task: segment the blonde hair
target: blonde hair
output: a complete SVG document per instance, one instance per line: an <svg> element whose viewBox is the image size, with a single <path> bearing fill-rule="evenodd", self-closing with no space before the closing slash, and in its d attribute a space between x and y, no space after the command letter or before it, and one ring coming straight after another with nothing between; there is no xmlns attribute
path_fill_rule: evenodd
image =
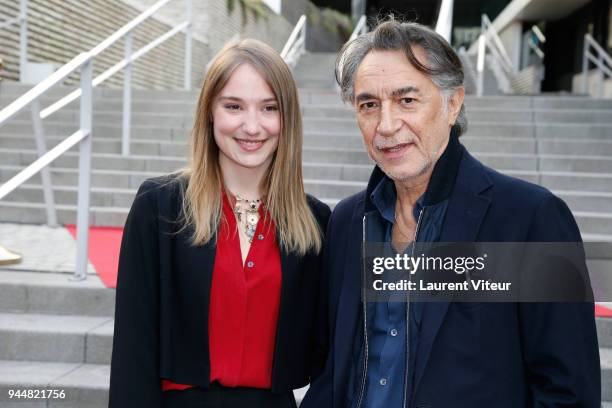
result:
<svg viewBox="0 0 612 408"><path fill-rule="evenodd" d="M202 245L213 240L222 219L222 195L224 191L222 176L219 164L219 149L214 140L212 116L213 101L226 84L237 67L243 64L249 64L266 80L276 97L281 118L281 129L278 146L271 163L263 178L261 187L268 213L276 225L279 242L283 249L303 255L311 250L319 252L322 245L320 228L308 205L303 185L301 154L303 136L298 93L291 71L276 51L259 40L246 39L228 44L216 55L205 77L203 87L200 93L190 143L190 160L187 168L182 170L180 175L188 179L183 201L183 214L185 226L193 226L192 241L193 245Z"/></svg>

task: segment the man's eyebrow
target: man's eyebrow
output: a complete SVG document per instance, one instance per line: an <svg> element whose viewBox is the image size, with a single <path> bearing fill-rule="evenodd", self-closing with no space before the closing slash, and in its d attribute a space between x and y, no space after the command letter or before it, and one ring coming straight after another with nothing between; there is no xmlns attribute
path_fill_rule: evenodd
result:
<svg viewBox="0 0 612 408"><path fill-rule="evenodd" d="M373 95L366 92L358 94L355 98L356 102L362 102L362 101L375 99L377 98Z"/></svg>
<svg viewBox="0 0 612 408"><path fill-rule="evenodd" d="M419 89L413 86L405 86L407 87L400 88L393 91L392 94L393 97L397 97L405 95L411 93L419 93Z"/></svg>

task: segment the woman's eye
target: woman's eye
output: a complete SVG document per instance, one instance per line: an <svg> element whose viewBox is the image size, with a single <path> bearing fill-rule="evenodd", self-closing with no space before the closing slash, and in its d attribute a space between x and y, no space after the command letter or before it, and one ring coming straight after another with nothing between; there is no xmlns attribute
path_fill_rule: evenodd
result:
<svg viewBox="0 0 612 408"><path fill-rule="evenodd" d="M268 105L270 106L265 106L264 109L267 112L271 112L278 111L278 106L274 105Z"/></svg>
<svg viewBox="0 0 612 408"><path fill-rule="evenodd" d="M240 106L237 104L229 104L225 105L225 108L229 110L236 110L240 109Z"/></svg>

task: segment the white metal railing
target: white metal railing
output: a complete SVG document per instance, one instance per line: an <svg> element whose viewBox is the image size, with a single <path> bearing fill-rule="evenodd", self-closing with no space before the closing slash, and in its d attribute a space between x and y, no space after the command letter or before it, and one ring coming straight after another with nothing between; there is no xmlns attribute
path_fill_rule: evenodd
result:
<svg viewBox="0 0 612 408"><path fill-rule="evenodd" d="M482 97L484 90L484 77L487 49L491 52L492 58L492 69L496 72L501 88L506 92L510 92L512 78L515 73L515 69L507 52L500 38L487 15L483 14L482 16L481 33L478 41L477 74L478 79L477 84L477 95Z"/></svg>
<svg viewBox="0 0 612 408"><path fill-rule="evenodd" d="M436 32L446 39L447 42L451 43L453 20L453 12L454 0L442 0L438 17L435 29Z"/></svg>
<svg viewBox="0 0 612 408"><path fill-rule="evenodd" d="M604 87L603 81L605 76L612 78L612 58L597 42L591 35L587 33L584 38L584 45L582 69L582 89L583 93L589 93L588 79L589 73L589 62L595 65L598 82L596 86L598 97L603 97ZM592 48L595 52L595 54L591 53Z"/></svg>
<svg viewBox="0 0 612 408"><path fill-rule="evenodd" d="M302 15L298 20L294 28L282 50L280 55L291 68L294 68L302 54L306 52L306 16Z"/></svg>
<svg viewBox="0 0 612 408"><path fill-rule="evenodd" d="M188 19L134 53L131 50L131 32L139 25L171 0L160 0L127 24L118 30L91 50L78 55L6 107L0 111L0 127L27 106L31 106L35 133L44 144L41 119L48 116L80 97L80 128L48 152L44 153L33 163L0 186L0 200L39 172L44 172L51 163L74 146L79 145L79 170L77 208L77 255L75 272L72 279L81 280L86 278L88 258L89 212L89 200L91 160L92 104L92 88L123 68L129 69L132 62L180 31L185 31L186 49L185 88L189 89L191 80L191 0L185 0ZM39 105L39 98L53 87L77 70L81 70L80 86L78 90L70 94L41 112ZM92 65L95 57L122 38L125 38L126 58L94 79L92 73ZM127 72L124 82L124 126L126 126L125 116L130 116L130 102L131 74ZM51 182L43 179L44 188L51 190ZM47 208L54 210L54 202L46 200ZM129 132L127 142L124 135L123 147L129 144ZM43 146L39 146L39 153L45 150Z"/></svg>
<svg viewBox="0 0 612 408"><path fill-rule="evenodd" d="M540 44L546 44L546 38L537 25L533 25L528 32L530 34L527 40L527 44L530 49L537 55L540 60L544 60L545 54L543 50L541 49Z"/></svg>
<svg viewBox="0 0 612 408"><path fill-rule="evenodd" d="M368 32L367 20L366 15L361 15L348 41L350 42L359 36Z"/></svg>

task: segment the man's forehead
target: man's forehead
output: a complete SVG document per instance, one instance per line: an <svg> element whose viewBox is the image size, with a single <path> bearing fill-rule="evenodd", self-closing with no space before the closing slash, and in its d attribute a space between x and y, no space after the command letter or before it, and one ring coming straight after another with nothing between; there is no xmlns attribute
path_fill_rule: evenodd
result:
<svg viewBox="0 0 612 408"><path fill-rule="evenodd" d="M413 66L402 50L384 51L375 50L367 54L359 66L355 76L355 93L365 92L369 94L384 94L390 96L394 96L399 93L418 92L424 85L423 81L430 82L429 78Z"/></svg>

